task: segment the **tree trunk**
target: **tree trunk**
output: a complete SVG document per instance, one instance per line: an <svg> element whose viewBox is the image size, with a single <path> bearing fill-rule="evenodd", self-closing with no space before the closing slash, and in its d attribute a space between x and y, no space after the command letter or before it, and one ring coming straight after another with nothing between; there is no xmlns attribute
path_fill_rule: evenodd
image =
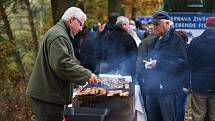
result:
<svg viewBox="0 0 215 121"><path fill-rule="evenodd" d="M9 40L13 45L16 45L14 41L14 39L11 28L9 23L8 18L6 14L5 9L2 2L0 0L0 16L2 17L6 30ZM19 53L16 49L16 51L14 55L15 60L18 70L21 74L24 74L25 72L23 64L21 60L21 58Z"/></svg>
<svg viewBox="0 0 215 121"><path fill-rule="evenodd" d="M74 6L75 6L75 0L51 0L52 14L53 20L53 24L56 24L61 18L63 14L69 7Z"/></svg>
<svg viewBox="0 0 215 121"><path fill-rule="evenodd" d="M205 12L208 13L214 13L215 11L215 1L213 0L205 0L206 4L205 5Z"/></svg>
<svg viewBox="0 0 215 121"><path fill-rule="evenodd" d="M24 0L24 1L26 5L28 14L28 18L31 30L32 37L33 43L33 48L35 53L39 52L38 51L38 41L36 40L38 40L35 27L34 26L33 15L32 10L30 6L29 0Z"/></svg>
<svg viewBox="0 0 215 121"><path fill-rule="evenodd" d="M215 12L215 1L213 0L204 0L203 7L188 7L188 1L186 0L180 0L180 2L177 1L179 0L165 0L164 2L164 6L165 4L169 4L169 12L198 12L207 13L211 13ZM166 10L165 8L164 10Z"/></svg>
<svg viewBox="0 0 215 121"><path fill-rule="evenodd" d="M122 4L122 0L108 0L108 13L110 16L110 13L115 12L119 14L120 15L124 15L124 12L121 6Z"/></svg>
<svg viewBox="0 0 215 121"><path fill-rule="evenodd" d="M163 5L162 8L163 6L162 10L168 12L170 11L170 0L165 0L163 1Z"/></svg>

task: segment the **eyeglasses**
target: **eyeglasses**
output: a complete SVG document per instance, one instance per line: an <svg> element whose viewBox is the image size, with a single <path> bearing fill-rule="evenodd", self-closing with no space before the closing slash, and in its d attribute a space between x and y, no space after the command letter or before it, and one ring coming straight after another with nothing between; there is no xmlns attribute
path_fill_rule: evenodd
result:
<svg viewBox="0 0 215 121"><path fill-rule="evenodd" d="M81 28L83 28L83 24L79 19L75 18L80 25Z"/></svg>

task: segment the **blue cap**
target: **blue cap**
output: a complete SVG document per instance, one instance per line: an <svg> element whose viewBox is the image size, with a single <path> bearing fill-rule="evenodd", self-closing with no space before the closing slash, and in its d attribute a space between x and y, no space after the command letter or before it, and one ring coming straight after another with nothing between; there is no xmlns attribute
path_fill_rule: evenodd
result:
<svg viewBox="0 0 215 121"><path fill-rule="evenodd" d="M151 21L148 23L152 23L153 24L159 22L161 19L170 20L170 17L167 12L163 11L157 11L159 12L155 12L152 17Z"/></svg>

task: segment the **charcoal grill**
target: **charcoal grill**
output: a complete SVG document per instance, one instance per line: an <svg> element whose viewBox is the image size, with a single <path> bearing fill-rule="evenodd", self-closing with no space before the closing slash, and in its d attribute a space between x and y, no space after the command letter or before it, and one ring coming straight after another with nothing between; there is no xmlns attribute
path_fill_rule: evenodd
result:
<svg viewBox="0 0 215 121"><path fill-rule="evenodd" d="M134 85L133 83L129 83L129 89L123 89L123 91L128 91L129 93L129 95L124 97L122 97L118 95L107 97L109 96L103 95L105 96L93 95L76 95L73 102L73 106L78 107L82 107L101 108L106 108L110 109L109 115L107 117L107 121L132 121L133 119L134 111L133 106L134 108ZM90 87L93 85L88 85L84 88ZM108 92L108 89L107 90Z"/></svg>

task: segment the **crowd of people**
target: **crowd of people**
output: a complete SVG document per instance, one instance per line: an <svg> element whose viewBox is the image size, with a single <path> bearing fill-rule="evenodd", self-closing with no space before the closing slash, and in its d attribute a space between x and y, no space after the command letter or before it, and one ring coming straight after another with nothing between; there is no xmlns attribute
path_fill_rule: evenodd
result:
<svg viewBox="0 0 215 121"><path fill-rule="evenodd" d="M209 17L206 22L206 29L200 36L193 39L188 46L188 38L185 31L176 31L168 13L163 11L155 12L152 17L151 21L143 26L139 23L132 20L125 16L120 16L116 13L111 13L107 23L103 26L99 23L94 26L92 30L84 26L84 24L87 18L80 8L72 7L65 12L60 21L47 32L43 39L28 86L26 93L31 98L33 113L35 114L38 121L61 121L60 113L63 109L64 105L68 105L71 101L73 88L73 84L81 85L87 82L93 84L99 82L96 75L101 73L110 74L116 74L132 76L133 81L140 85L141 92L144 102L148 121L184 121L185 112L186 106L187 94L191 94L192 121L215 121L215 57L213 53L215 50L215 17Z"/></svg>

